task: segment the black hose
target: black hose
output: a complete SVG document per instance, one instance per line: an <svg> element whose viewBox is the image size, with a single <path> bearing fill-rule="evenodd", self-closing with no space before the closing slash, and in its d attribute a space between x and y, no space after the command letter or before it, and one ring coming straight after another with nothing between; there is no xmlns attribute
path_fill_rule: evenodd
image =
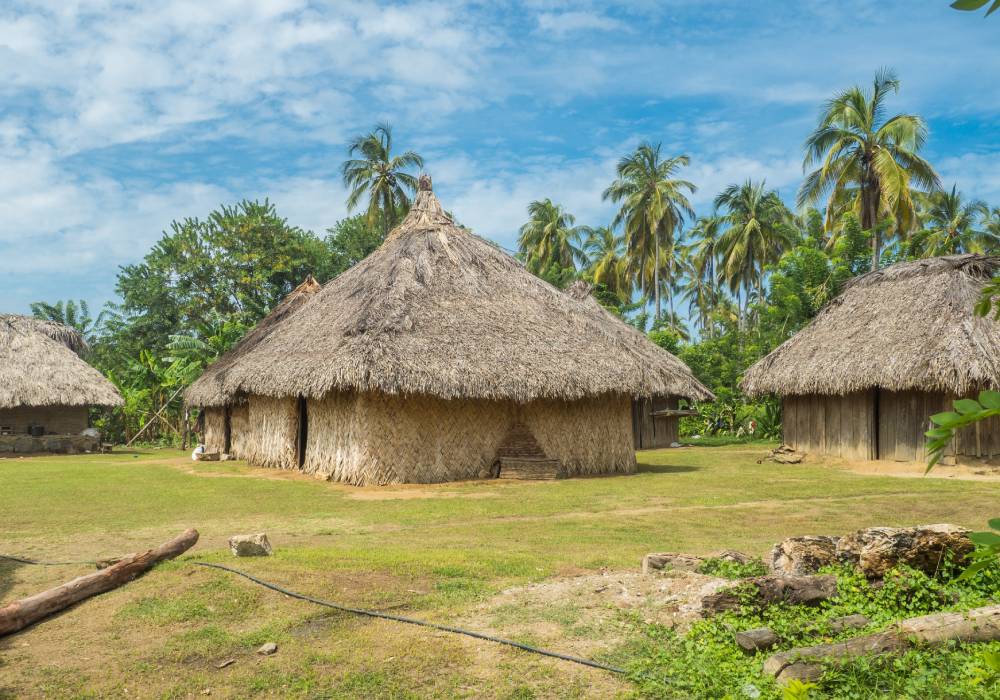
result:
<svg viewBox="0 0 1000 700"><path fill-rule="evenodd" d="M267 588L291 597L345 612L431 628L515 647L522 650L619 674L627 674L627 670L594 661L539 648L514 641L477 632L372 610L353 608L315 598L289 590L275 584L265 581L245 572L223 565L204 562L190 562L196 565L218 569L239 575Z"/></svg>
<svg viewBox="0 0 1000 700"><path fill-rule="evenodd" d="M259 585L291 597L348 613L378 618L425 627L506 645L529 652L619 674L628 674L625 669L578 657L535 647L508 639L493 636L482 633L377 611L349 607L315 598L286 589L278 585L263 580L243 571L219 564L194 561L194 565L226 571L243 577ZM0 554L0 558L31 565L53 566L70 565L96 565L96 561L80 561L50 562Z"/></svg>

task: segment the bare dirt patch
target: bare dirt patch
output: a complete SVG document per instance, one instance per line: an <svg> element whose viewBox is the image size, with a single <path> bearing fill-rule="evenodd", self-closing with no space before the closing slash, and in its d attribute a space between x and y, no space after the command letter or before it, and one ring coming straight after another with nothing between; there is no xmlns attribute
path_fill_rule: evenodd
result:
<svg viewBox="0 0 1000 700"><path fill-rule="evenodd" d="M701 598L733 583L726 579L689 572L656 572L645 575L635 571L603 571L599 573L564 577L507 589L478 606L456 623L472 629L542 645L553 650L589 657L600 656L625 643L628 630L624 616L636 616L646 624L660 624L682 631L699 619Z"/></svg>
<svg viewBox="0 0 1000 700"><path fill-rule="evenodd" d="M1000 481L1000 464L987 462L952 465L938 465L930 472L926 473L927 465L922 462L899 462L886 460L868 461L830 460L831 466L864 475L885 476L907 478L928 478L982 481Z"/></svg>

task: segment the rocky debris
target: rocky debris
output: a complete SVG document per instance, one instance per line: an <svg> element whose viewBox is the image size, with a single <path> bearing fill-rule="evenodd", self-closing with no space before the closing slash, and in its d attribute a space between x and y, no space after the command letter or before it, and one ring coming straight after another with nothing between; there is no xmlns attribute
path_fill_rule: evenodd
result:
<svg viewBox="0 0 1000 700"><path fill-rule="evenodd" d="M774 631L767 627L763 627L735 633L735 639L739 647L746 653L751 655L759 651L765 651L771 649L779 643L780 639Z"/></svg>
<svg viewBox="0 0 1000 700"><path fill-rule="evenodd" d="M764 606L780 602L807 605L816 605L837 595L837 581L834 575L802 576L787 576L769 575L742 580L736 585L706 596L702 600L702 614L710 614L737 609L746 603Z"/></svg>
<svg viewBox="0 0 1000 700"><path fill-rule="evenodd" d="M272 655L277 652L278 648L277 644L273 642L267 642L257 649L257 654L264 655Z"/></svg>
<svg viewBox="0 0 1000 700"><path fill-rule="evenodd" d="M648 574L655 570L659 571L664 570L686 571L695 572L704 560L700 557L681 553L666 552L664 553L651 553L644 556L642 562L642 574Z"/></svg>
<svg viewBox="0 0 1000 700"><path fill-rule="evenodd" d="M27 435L2 435L0 439L0 453L30 454L47 452L61 454L74 454L96 452L100 449L100 438L84 435L46 435L38 437Z"/></svg>
<svg viewBox="0 0 1000 700"><path fill-rule="evenodd" d="M267 536L265 533L255 533L257 534L235 535L229 539L229 545L233 555L238 557L259 556L268 556L272 554L272 548Z"/></svg>
<svg viewBox="0 0 1000 700"><path fill-rule="evenodd" d="M741 552L733 550L722 550L722 551L710 554L707 558L720 559L718 560L728 561L740 564L749 564L756 558Z"/></svg>
<svg viewBox="0 0 1000 700"><path fill-rule="evenodd" d="M210 452L204 451L200 452L196 451L193 454L195 461L221 461L221 454L218 452Z"/></svg>
<svg viewBox="0 0 1000 700"><path fill-rule="evenodd" d="M856 566L869 578L881 578L887 571L900 564L905 564L932 576L945 562L946 552L950 552L952 561L957 564L964 562L975 548L969 536L969 530L950 524L934 524L903 528L877 527L864 529L838 539L836 553L838 561Z"/></svg>
<svg viewBox="0 0 1000 700"><path fill-rule="evenodd" d="M871 624L871 620L864 615L860 614L851 614L830 620L829 627L832 634L838 634L846 630L861 629Z"/></svg>
<svg viewBox="0 0 1000 700"><path fill-rule="evenodd" d="M803 461L805 454L797 451L786 445L782 444L777 448L768 452L766 456L756 461L759 465L765 461L772 461L781 464L797 464Z"/></svg>
<svg viewBox="0 0 1000 700"><path fill-rule="evenodd" d="M814 574L821 568L837 562L837 545L839 538L820 535L808 535L788 538L780 542L773 547L769 556L768 565L771 571L776 574L793 575L805 575Z"/></svg>

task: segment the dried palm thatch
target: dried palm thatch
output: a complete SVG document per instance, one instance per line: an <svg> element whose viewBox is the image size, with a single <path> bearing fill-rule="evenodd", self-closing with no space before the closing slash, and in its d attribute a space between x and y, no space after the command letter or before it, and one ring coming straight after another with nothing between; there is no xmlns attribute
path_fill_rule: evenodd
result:
<svg viewBox="0 0 1000 700"><path fill-rule="evenodd" d="M322 286L310 275L284 299L233 347L208 367L202 375L185 390L185 399L188 404L202 406L222 406L228 401L221 391L221 383L227 372L241 357L248 353L260 343L274 327L303 306Z"/></svg>
<svg viewBox="0 0 1000 700"><path fill-rule="evenodd" d="M92 405L113 406L122 404L123 400L113 385L95 369L82 360L77 353L87 348L86 344L78 332L64 325L17 315L0 315L0 408L12 408L22 406L83 406Z"/></svg>
<svg viewBox="0 0 1000 700"><path fill-rule="evenodd" d="M809 325L750 368L740 384L750 397L772 392L781 395L833 394L842 395L873 388L895 391L910 390L933 391L958 396L986 387L996 387L1000 381L1000 324L992 318L975 317L973 310L985 283L1000 269L1000 257L966 254L899 263L850 281L843 292L825 307Z"/></svg>
<svg viewBox="0 0 1000 700"><path fill-rule="evenodd" d="M211 391L193 388L187 399L195 404L230 402L247 395L320 398L334 391L429 396L445 399L484 399L526 402L538 399L572 400L613 394L639 396L666 394L701 400L714 398L683 363L592 302L572 297L532 275L514 258L453 222L432 193L429 178L422 175L419 192L407 217L371 256L322 287L309 302L270 327L252 347L243 349L215 376Z"/></svg>

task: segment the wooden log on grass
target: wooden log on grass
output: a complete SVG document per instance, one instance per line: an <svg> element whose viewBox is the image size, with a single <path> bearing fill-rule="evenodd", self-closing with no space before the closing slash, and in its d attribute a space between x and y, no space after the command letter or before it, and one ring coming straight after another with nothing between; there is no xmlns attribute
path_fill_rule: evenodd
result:
<svg viewBox="0 0 1000 700"><path fill-rule="evenodd" d="M772 655L764 664L764 671L785 682L795 679L815 679L821 674L823 663L846 663L859 657L899 652L922 645L936 645L951 641L970 642L1000 641L1000 605L993 605L962 612L937 613L901 621L880 632L838 642L794 649Z"/></svg>
<svg viewBox="0 0 1000 700"><path fill-rule="evenodd" d="M0 610L0 637L15 632L89 597L114 589L134 579L161 561L174 558L187 550L197 542L199 535L196 529L189 529L177 537L155 548L124 557L116 563L93 573L81 576L59 586L11 603Z"/></svg>
<svg viewBox="0 0 1000 700"><path fill-rule="evenodd" d="M810 605L816 605L825 600L835 597L837 593L837 584L836 577L832 575L769 575L744 580L739 585L724 589L702 599L702 611L708 613L715 613L737 609L745 604L764 606L779 603Z"/></svg>

